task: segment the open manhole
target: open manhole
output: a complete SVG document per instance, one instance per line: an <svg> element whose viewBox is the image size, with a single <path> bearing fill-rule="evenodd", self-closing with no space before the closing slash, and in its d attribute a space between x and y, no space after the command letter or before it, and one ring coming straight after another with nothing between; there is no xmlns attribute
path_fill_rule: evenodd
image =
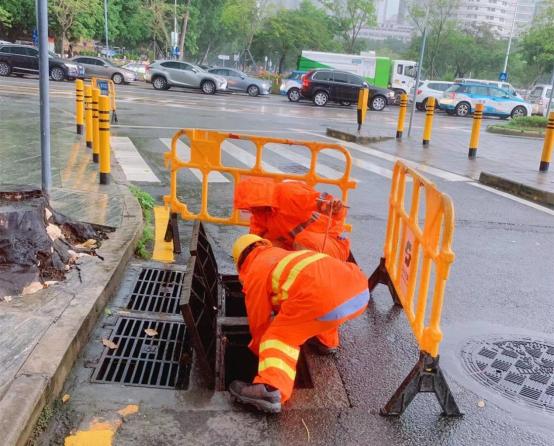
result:
<svg viewBox="0 0 554 446"><path fill-rule="evenodd" d="M462 360L467 373L481 384L493 389L505 397L515 401L522 402L531 407L554 414L554 344L524 337L517 339L493 338L486 340L469 340L462 349Z"/></svg>
<svg viewBox="0 0 554 446"><path fill-rule="evenodd" d="M155 268L143 268L140 273L132 289L127 308L131 310L149 312L176 314L180 313L179 303L184 277L184 272L175 270Z"/></svg>
<svg viewBox="0 0 554 446"><path fill-rule="evenodd" d="M119 317L109 339L118 346L114 349L105 348L91 378L91 382L102 383L117 383L136 386L163 388L187 388L191 358L190 350L187 345L185 324L181 322L156 320L126 317ZM157 334L153 336L147 334L146 329L156 330Z"/></svg>

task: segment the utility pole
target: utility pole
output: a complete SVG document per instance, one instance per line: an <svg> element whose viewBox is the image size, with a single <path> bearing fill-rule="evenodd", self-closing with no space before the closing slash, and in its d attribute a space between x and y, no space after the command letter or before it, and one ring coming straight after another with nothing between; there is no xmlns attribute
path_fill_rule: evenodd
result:
<svg viewBox="0 0 554 446"><path fill-rule="evenodd" d="M42 192L48 197L52 186L51 171L50 129L49 79L48 31L48 0L37 0L37 23L39 42L39 86L40 108L41 157L41 172Z"/></svg>
<svg viewBox="0 0 554 446"><path fill-rule="evenodd" d="M174 0L174 32L172 42L172 50L174 54L175 59L177 59L177 53L176 48L178 44L177 31L177 0Z"/></svg>
<svg viewBox="0 0 554 446"><path fill-rule="evenodd" d="M512 41L516 22L518 6L518 0L514 0L514 13L512 21L508 44L503 67L502 73L506 73L505 75L506 77L509 57L511 49ZM506 79L499 79L502 80L507 80L507 76Z"/></svg>
<svg viewBox="0 0 554 446"><path fill-rule="evenodd" d="M107 0L104 0L104 9L105 29L105 37L106 55L108 58L109 54L109 50L108 25L108 9Z"/></svg>
<svg viewBox="0 0 554 446"><path fill-rule="evenodd" d="M427 37L427 32L428 22L430 10L430 4L431 3L427 2L423 33L418 66L417 69L416 79L414 89L412 105L410 115L408 130L408 137L410 136L412 127L413 118L416 106L416 101L417 91L419 84L423 62L424 56Z"/></svg>

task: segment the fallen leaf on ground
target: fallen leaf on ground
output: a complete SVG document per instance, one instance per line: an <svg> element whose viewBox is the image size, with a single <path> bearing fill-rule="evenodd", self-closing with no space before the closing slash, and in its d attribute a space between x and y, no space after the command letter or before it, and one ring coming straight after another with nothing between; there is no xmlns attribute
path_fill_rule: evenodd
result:
<svg viewBox="0 0 554 446"><path fill-rule="evenodd" d="M103 345L110 349L114 349L118 348L118 344L117 344L110 340L106 338L102 338L102 341Z"/></svg>
<svg viewBox="0 0 554 446"><path fill-rule="evenodd" d="M45 208L45 217L47 221L49 220L52 215L52 212L47 208Z"/></svg>
<svg viewBox="0 0 554 446"><path fill-rule="evenodd" d="M480 400L481 401L478 401L477 405L479 405L477 406L481 408L485 407L485 402L484 400Z"/></svg>
<svg viewBox="0 0 554 446"><path fill-rule="evenodd" d="M64 394L62 398L62 403L67 403L70 399L71 398L69 394Z"/></svg>
<svg viewBox="0 0 554 446"><path fill-rule="evenodd" d="M97 244L97 241L93 239L89 239L82 243L82 245L83 247L88 248L95 248Z"/></svg>
<svg viewBox="0 0 554 446"><path fill-rule="evenodd" d="M112 311L108 308L105 308L104 310L104 314L108 316L112 315Z"/></svg>
<svg viewBox="0 0 554 446"><path fill-rule="evenodd" d="M148 328L143 331L149 336L155 336L159 333L154 329Z"/></svg>
<svg viewBox="0 0 554 446"><path fill-rule="evenodd" d="M48 224L46 228L47 233L52 240L56 240L57 239L62 238L62 234L61 229L57 226L52 224Z"/></svg>
<svg viewBox="0 0 554 446"><path fill-rule="evenodd" d="M11 297L13 296L4 296L3 299L5 302L11 302L13 298Z"/></svg>
<svg viewBox="0 0 554 446"><path fill-rule="evenodd" d="M139 409L139 405L131 404L117 411L117 413L123 417L126 417L133 414L137 413Z"/></svg>
<svg viewBox="0 0 554 446"><path fill-rule="evenodd" d="M23 295L31 294L44 288L42 283L38 282L32 282L32 283L28 285L23 289L22 294Z"/></svg>
<svg viewBox="0 0 554 446"><path fill-rule="evenodd" d="M57 281L45 281L45 287L48 287L53 285L59 282Z"/></svg>

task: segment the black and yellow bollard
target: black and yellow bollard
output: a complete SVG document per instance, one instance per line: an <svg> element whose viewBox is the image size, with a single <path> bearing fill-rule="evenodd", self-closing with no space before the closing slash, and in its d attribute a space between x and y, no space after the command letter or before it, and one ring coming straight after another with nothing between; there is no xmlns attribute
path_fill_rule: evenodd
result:
<svg viewBox="0 0 554 446"><path fill-rule="evenodd" d="M92 107L92 86L85 86L84 89L85 97L84 95L85 101L85 135L86 145L88 148L92 148L93 142L93 130Z"/></svg>
<svg viewBox="0 0 554 446"><path fill-rule="evenodd" d="M539 171L543 172L548 172L554 146L554 112L550 112L548 118L547 126L545 134L543 149L541 159Z"/></svg>
<svg viewBox="0 0 554 446"><path fill-rule="evenodd" d="M480 135L481 121L482 123L484 105L482 103L478 103L475 107L473 117L473 121L471 134L469 146L468 159L475 159L477 150L479 145Z"/></svg>
<svg viewBox="0 0 554 446"><path fill-rule="evenodd" d="M423 146L428 146L431 138L433 121L434 114L435 108L435 97L429 97L426 102L426 116L424 125L423 138L422 142Z"/></svg>
<svg viewBox="0 0 554 446"><path fill-rule="evenodd" d="M360 88L358 98L357 110L357 114L358 132L360 132L362 125L365 121L367 112L369 95L369 88Z"/></svg>
<svg viewBox="0 0 554 446"><path fill-rule="evenodd" d="M75 80L76 100L76 109L75 113L76 125L76 130L78 135L83 135L84 119L84 82L80 79Z"/></svg>
<svg viewBox="0 0 554 446"><path fill-rule="evenodd" d="M93 162L98 163L99 161L99 124L98 117L99 119L98 110L98 106L100 91L98 88L92 88L92 116L93 124L92 122L93 134L93 142L92 146L93 152Z"/></svg>
<svg viewBox="0 0 554 446"><path fill-rule="evenodd" d="M99 168L100 176L100 184L106 185L110 183L110 113L111 105L109 96L100 95L99 100L99 120L100 148L99 146L100 164Z"/></svg>
<svg viewBox="0 0 554 446"><path fill-rule="evenodd" d="M407 108L408 100L408 95L403 93L400 97L400 105L398 117L397 130L396 135L396 139L402 139Z"/></svg>

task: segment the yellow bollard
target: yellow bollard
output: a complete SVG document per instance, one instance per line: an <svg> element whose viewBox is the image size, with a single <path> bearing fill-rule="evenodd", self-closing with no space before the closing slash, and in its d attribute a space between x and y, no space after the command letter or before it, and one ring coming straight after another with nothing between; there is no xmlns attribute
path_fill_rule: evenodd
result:
<svg viewBox="0 0 554 446"><path fill-rule="evenodd" d="M483 114L484 105L481 103L476 104L473 116L473 121L468 154L468 159L475 159L477 150L479 145L480 131Z"/></svg>
<svg viewBox="0 0 554 446"><path fill-rule="evenodd" d="M397 130L396 135L396 139L402 139L402 134L403 136L405 118L407 109L408 99L408 95L406 94L402 94L400 98L400 105L398 117Z"/></svg>
<svg viewBox="0 0 554 446"><path fill-rule="evenodd" d="M367 112L369 95L369 88L360 88L358 98L357 110L357 114L358 132L360 132L362 125L365 121Z"/></svg>
<svg viewBox="0 0 554 446"><path fill-rule="evenodd" d="M93 142L92 146L93 152L93 162L98 163L99 159L99 133L98 110L98 106L100 91L98 88L92 88L92 102L93 136Z"/></svg>
<svg viewBox="0 0 554 446"><path fill-rule="evenodd" d="M84 87L85 97L85 132L86 136L85 138L87 147L92 148L93 135L92 102L92 89L89 85Z"/></svg>
<svg viewBox="0 0 554 446"><path fill-rule="evenodd" d="M100 95L99 100L99 122L100 146L99 150L100 160L100 184L110 184L110 111L111 105L109 96Z"/></svg>
<svg viewBox="0 0 554 446"><path fill-rule="evenodd" d="M80 79L75 80L76 100L76 110L75 114L76 120L76 129L78 135L82 135L83 131L84 121L84 82Z"/></svg>
<svg viewBox="0 0 554 446"><path fill-rule="evenodd" d="M548 119L543 148L539 170L542 172L546 172L548 171L554 147L554 112L550 112Z"/></svg>
<svg viewBox="0 0 554 446"><path fill-rule="evenodd" d="M432 131L433 119L435 108L435 97L428 97L426 104L426 117L424 126L423 139L423 146L428 146L431 138Z"/></svg>

